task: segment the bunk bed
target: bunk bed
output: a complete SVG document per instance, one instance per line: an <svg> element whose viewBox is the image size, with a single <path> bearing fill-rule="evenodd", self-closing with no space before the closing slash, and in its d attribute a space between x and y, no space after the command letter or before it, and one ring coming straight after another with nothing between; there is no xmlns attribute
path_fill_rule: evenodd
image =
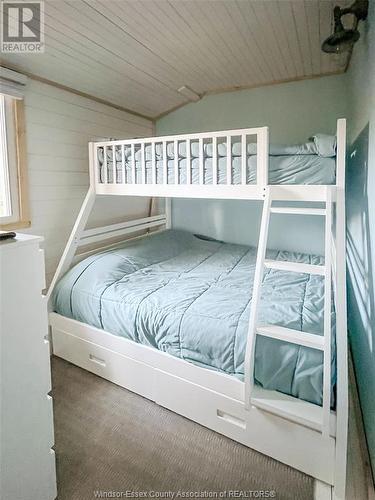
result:
<svg viewBox="0 0 375 500"><path fill-rule="evenodd" d="M345 271L345 169L346 120L339 119L335 137L318 135L305 145L284 147L269 146L268 127L118 141L90 143L90 187L48 292L53 348L55 354L195 421L317 478L318 492L345 499L348 394ZM262 200L263 208L258 248L229 244L171 228L171 200L176 197ZM267 249L270 218L279 214L316 216L325 218L325 253L324 257ZM165 197L165 213L93 229L84 229L97 195Z"/></svg>

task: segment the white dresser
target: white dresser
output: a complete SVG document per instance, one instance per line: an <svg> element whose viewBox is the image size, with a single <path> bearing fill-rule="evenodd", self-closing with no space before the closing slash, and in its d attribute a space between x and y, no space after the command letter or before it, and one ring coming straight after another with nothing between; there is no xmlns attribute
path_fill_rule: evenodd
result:
<svg viewBox="0 0 375 500"><path fill-rule="evenodd" d="M0 425L0 451L1 455L0 488L0 500L52 500L56 498L55 454L51 448L54 444L52 398L48 394L51 390L50 360L49 356L47 304L41 293L45 286L44 252L39 247L42 238L34 236L17 234L17 240L8 240L0 242L0 407L1 414Z"/></svg>

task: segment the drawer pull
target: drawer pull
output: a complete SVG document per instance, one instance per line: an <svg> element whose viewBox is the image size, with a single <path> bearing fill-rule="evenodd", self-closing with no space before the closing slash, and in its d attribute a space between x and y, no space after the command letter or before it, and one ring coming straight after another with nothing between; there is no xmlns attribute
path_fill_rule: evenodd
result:
<svg viewBox="0 0 375 500"><path fill-rule="evenodd" d="M219 418L244 429L246 429L246 421L235 416L217 409L217 415Z"/></svg>
<svg viewBox="0 0 375 500"><path fill-rule="evenodd" d="M103 367L107 366L105 360L102 359L95 356L91 354L89 356L90 361L99 365Z"/></svg>

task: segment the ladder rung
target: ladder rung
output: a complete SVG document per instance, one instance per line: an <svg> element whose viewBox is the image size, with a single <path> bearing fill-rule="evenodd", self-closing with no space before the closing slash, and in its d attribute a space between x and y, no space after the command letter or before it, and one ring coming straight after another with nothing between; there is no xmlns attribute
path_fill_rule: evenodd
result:
<svg viewBox="0 0 375 500"><path fill-rule="evenodd" d="M255 397L251 397L251 405L262 410L277 416L281 416L283 418L300 424L307 427L312 428L317 431L322 432L323 427L321 421L315 421L311 420L307 417L302 418L294 413L292 407L291 411L284 410L283 406L281 405L281 409L279 406L275 405L273 400L268 400Z"/></svg>
<svg viewBox="0 0 375 500"><path fill-rule="evenodd" d="M265 267L272 269L282 270L295 272L300 273L323 275L325 274L325 266L308 264L302 263L294 262L279 260L265 260L264 263Z"/></svg>
<svg viewBox="0 0 375 500"><path fill-rule="evenodd" d="M267 390L255 385L251 399L251 404L259 409L284 418L316 430L320 432L323 430L323 411L322 407L305 401L276 391ZM331 410L330 419L330 435L335 437L336 429L336 415Z"/></svg>
<svg viewBox="0 0 375 500"><path fill-rule="evenodd" d="M258 335L276 339L299 345L316 349L323 350L324 348L324 337L320 335L308 333L275 325L268 325L264 326L258 327L256 331Z"/></svg>
<svg viewBox="0 0 375 500"><path fill-rule="evenodd" d="M271 207L270 211L273 213L287 214L296 215L315 215L324 216L326 215L326 211L325 209L313 208L291 207Z"/></svg>

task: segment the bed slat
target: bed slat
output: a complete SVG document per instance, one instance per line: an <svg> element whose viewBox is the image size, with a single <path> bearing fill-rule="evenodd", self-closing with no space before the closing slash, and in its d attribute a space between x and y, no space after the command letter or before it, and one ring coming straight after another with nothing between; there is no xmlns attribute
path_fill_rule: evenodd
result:
<svg viewBox="0 0 375 500"><path fill-rule="evenodd" d="M116 154L116 150L114 144L112 147L112 154L113 158L112 162L113 180L113 184L116 184L117 182L117 167Z"/></svg>
<svg viewBox="0 0 375 500"><path fill-rule="evenodd" d="M179 184L179 168L178 147L178 140L174 140L174 178L175 184Z"/></svg>
<svg viewBox="0 0 375 500"><path fill-rule="evenodd" d="M231 136L228 135L226 138L227 152L227 184L230 185L232 184L232 161L231 142Z"/></svg>
<svg viewBox="0 0 375 500"><path fill-rule="evenodd" d="M188 185L191 184L191 171L192 173L191 166L191 143L190 139L187 139L186 142L186 182Z"/></svg>
<svg viewBox="0 0 375 500"><path fill-rule="evenodd" d="M125 165L125 145L122 145L121 148L121 161L122 183L124 184L126 183L126 179L125 174L126 176Z"/></svg>
<svg viewBox="0 0 375 500"><path fill-rule="evenodd" d="M218 173L217 154L217 137L213 137L212 142L212 168L213 184L217 186L218 180Z"/></svg>
<svg viewBox="0 0 375 500"><path fill-rule="evenodd" d="M199 184L202 185L204 184L204 165L203 146L203 138L199 138Z"/></svg>
<svg viewBox="0 0 375 500"><path fill-rule="evenodd" d="M145 184L146 184L146 174L145 155L145 143L142 143L141 146L141 161L142 179L142 183Z"/></svg>
<svg viewBox="0 0 375 500"><path fill-rule="evenodd" d="M247 147L246 140L246 135L242 133L241 138L241 181L244 186L247 182L246 168L247 166L247 156L246 145Z"/></svg>
<svg viewBox="0 0 375 500"><path fill-rule="evenodd" d="M155 149L156 145L155 142L152 142L151 144L152 166L152 183L155 184L157 183L156 164L155 153Z"/></svg>
<svg viewBox="0 0 375 500"><path fill-rule="evenodd" d="M107 151L107 146L104 146L103 149L103 155L104 153L103 160L103 172L104 184L107 184L108 182L108 170Z"/></svg>
<svg viewBox="0 0 375 500"><path fill-rule="evenodd" d="M163 141L163 148L162 146L163 153L162 151L163 159L163 182L166 186L168 183L168 166L167 147L167 142L165 141Z"/></svg>
<svg viewBox="0 0 375 500"><path fill-rule="evenodd" d="M135 150L135 146L133 143L131 146L131 156L132 174L132 183L135 184L136 184L136 169Z"/></svg>

